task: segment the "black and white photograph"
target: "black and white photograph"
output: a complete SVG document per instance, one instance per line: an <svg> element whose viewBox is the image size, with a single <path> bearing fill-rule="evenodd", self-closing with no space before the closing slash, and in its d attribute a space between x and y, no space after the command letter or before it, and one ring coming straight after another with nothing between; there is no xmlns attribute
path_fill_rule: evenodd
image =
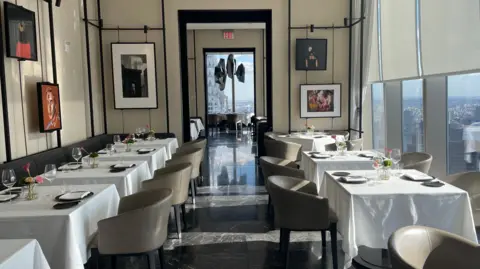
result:
<svg viewBox="0 0 480 269"><path fill-rule="evenodd" d="M4 6L4 12L6 35L6 53L7 57L15 58L23 60L37 61L37 47L36 32L35 13L23 7L5 1Z"/></svg>
<svg viewBox="0 0 480 269"><path fill-rule="evenodd" d="M296 70L327 70L327 39L296 39Z"/></svg>
<svg viewBox="0 0 480 269"><path fill-rule="evenodd" d="M115 109L128 109L157 108L158 104L157 100L156 79L155 48L154 43L112 43L112 57L115 101Z"/></svg>

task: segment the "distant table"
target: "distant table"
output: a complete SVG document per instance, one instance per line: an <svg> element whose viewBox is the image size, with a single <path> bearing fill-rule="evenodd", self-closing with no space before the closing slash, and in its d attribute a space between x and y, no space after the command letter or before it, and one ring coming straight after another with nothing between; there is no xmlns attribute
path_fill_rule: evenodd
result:
<svg viewBox="0 0 480 269"><path fill-rule="evenodd" d="M32 239L12 239L10 240L0 240L0 269L51 269L47 261L39 244L36 240Z"/></svg>
<svg viewBox="0 0 480 269"><path fill-rule="evenodd" d="M339 156L337 152L327 152L333 156L327 159L318 159L312 158L308 152L302 152L301 164L300 165L303 170L304 170L306 179L315 182L320 195L325 195L325 193L321 192L322 185L324 181L324 172L328 170L372 170L372 159L358 156L363 151L351 151L347 151L345 156ZM370 153L372 152L366 151L362 153Z"/></svg>
<svg viewBox="0 0 480 269"><path fill-rule="evenodd" d="M52 182L45 181L45 185L60 185L64 184L71 185L109 184L113 184L115 185L120 196L121 197L133 194L141 190L141 185L142 181L150 179L153 177L146 161L133 161L123 162L126 164L135 164L135 167L129 168L122 172L116 172L114 173L110 172L110 166L117 164L120 162L104 161L99 161L99 167L97 168L83 167L82 169L70 171L58 171L55 180Z"/></svg>
<svg viewBox="0 0 480 269"><path fill-rule="evenodd" d="M174 154L179 146L177 138L167 138L165 139L157 139L150 141L139 140L135 143L132 146L133 149L148 148L160 148L165 147L166 152L167 156L167 160L171 159L172 158L172 154ZM125 148L125 144L117 143L119 144L115 144L115 148L122 150L126 149Z"/></svg>
<svg viewBox="0 0 480 269"><path fill-rule="evenodd" d="M335 143L335 139L333 139L330 135L326 135L325 133L318 132L312 134L298 133L294 133L286 135L279 135L275 134L272 138L278 140L295 143L302 145L302 151L325 151L325 145Z"/></svg>
<svg viewBox="0 0 480 269"><path fill-rule="evenodd" d="M326 171L325 176L325 181L323 185L330 206L336 213L339 219L338 230L343 237L342 248L350 259L357 256L359 246L366 246L370 248L386 249L389 236L399 228L411 225L421 225L447 231L463 237L473 242L477 242L469 196L467 192L448 184L438 188L422 186L420 182L416 182L393 177L389 180L373 185L368 183L360 184L346 184L338 182L338 178L332 175L333 171ZM349 174L370 177L376 177L376 171L351 170ZM401 172L408 172L414 170L404 170Z"/></svg>
<svg viewBox="0 0 480 269"><path fill-rule="evenodd" d="M86 199L73 208L58 210L53 209L53 205L57 203L53 198L61 192L61 186L37 186L39 198L30 202L19 197L11 203L0 203L0 239L28 239L33 238L37 239L52 269L84 269L84 265L88 259L88 245L97 230L97 221L117 215L119 200L119 195L114 185L82 185L80 186L71 186L71 191L92 191L94 195ZM17 269L24 269L21 267L13 267Z"/></svg>

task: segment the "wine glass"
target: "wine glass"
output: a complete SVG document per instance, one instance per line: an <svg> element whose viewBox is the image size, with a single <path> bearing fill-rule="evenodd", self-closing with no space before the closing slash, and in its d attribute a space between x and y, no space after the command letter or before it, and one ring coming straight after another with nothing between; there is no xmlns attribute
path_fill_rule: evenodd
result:
<svg viewBox="0 0 480 269"><path fill-rule="evenodd" d="M82 153L81 149L77 147L76 147L72 149L72 157L77 161L75 162L79 163L79 161L82 157L83 156Z"/></svg>
<svg viewBox="0 0 480 269"><path fill-rule="evenodd" d="M108 155L111 155L109 156L113 155L113 153L115 149L113 144L107 144L106 147L106 149L108 153Z"/></svg>
<svg viewBox="0 0 480 269"><path fill-rule="evenodd" d="M10 196L11 194L11 189L15 184L17 181L14 170L12 169L6 169L2 171L2 184L9 189L10 189Z"/></svg>
<svg viewBox="0 0 480 269"><path fill-rule="evenodd" d="M139 139L142 132L141 128L136 128L135 133L135 134Z"/></svg>
<svg viewBox="0 0 480 269"><path fill-rule="evenodd" d="M114 135L113 140L114 144L120 144L121 143L121 139L120 135Z"/></svg>
<svg viewBox="0 0 480 269"><path fill-rule="evenodd" d="M46 164L44 170L44 174L43 176L50 182L52 182L56 179L57 169L55 164Z"/></svg>
<svg viewBox="0 0 480 269"><path fill-rule="evenodd" d="M393 163L394 163L396 170L396 174L397 176L400 172L398 166L398 165L401 160L401 158L402 154L400 149L396 148L391 150L391 158Z"/></svg>

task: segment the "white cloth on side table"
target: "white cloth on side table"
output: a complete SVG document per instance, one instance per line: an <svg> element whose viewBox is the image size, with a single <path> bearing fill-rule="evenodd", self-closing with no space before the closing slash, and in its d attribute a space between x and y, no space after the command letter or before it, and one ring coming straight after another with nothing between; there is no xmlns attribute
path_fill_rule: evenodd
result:
<svg viewBox="0 0 480 269"><path fill-rule="evenodd" d="M38 242L34 239L12 239L10 240L0 240L0 269L51 269Z"/></svg>
<svg viewBox="0 0 480 269"><path fill-rule="evenodd" d="M287 135L274 135L273 138L279 140L286 142L296 143L302 145L302 151L325 151L325 145L335 143L335 139L330 136L323 133L315 133L311 135L302 133L294 133Z"/></svg>
<svg viewBox="0 0 480 269"><path fill-rule="evenodd" d="M332 176L333 171L326 171L325 176L325 181L323 185L331 208L335 211L338 217L338 231L343 237L342 247L346 255L347 262L358 254L358 247L362 245L373 248L387 248L388 239L393 232L402 227L413 225L422 225L447 231L456 234L474 242L477 240L468 193L447 183L441 187L427 187L418 182L406 180L394 177L387 181L383 181L374 185L370 183L356 184L347 184L338 182L339 177ZM349 171L351 175L366 176L371 179L378 174L374 171L353 170ZM402 170L406 172L413 170Z"/></svg>
<svg viewBox="0 0 480 269"><path fill-rule="evenodd" d="M69 171L67 172L57 171L56 178L53 182L45 181L44 185L61 185L65 183L67 185L78 185L101 184L114 184L116 187L120 196L121 197L133 194L141 190L141 185L142 181L150 179L153 177L146 161L135 161L123 162L126 164L135 164L135 166L131 168L127 168L125 171L112 173L110 171L111 166L119 163L120 162L99 161L99 168L93 168L85 167L79 170Z"/></svg>
<svg viewBox="0 0 480 269"><path fill-rule="evenodd" d="M315 182L320 195L324 196L326 194L321 192L320 193L324 178L324 172L328 170L368 170L373 169L372 164L371 158L359 157L358 154L363 153L371 153L366 151L348 151L345 156L338 156L338 152L328 152L328 154L332 154L333 157L326 159L316 159L311 157L308 152L302 152L302 155L300 167L304 170L306 179Z"/></svg>
<svg viewBox="0 0 480 269"><path fill-rule="evenodd" d="M201 119L197 118L194 118L190 120L195 121L198 132L202 132L200 131L205 130L205 128L203 124Z"/></svg>
<svg viewBox="0 0 480 269"><path fill-rule="evenodd" d="M132 149L144 148L145 147L154 148L158 148L165 147L166 152L167 156L167 160L171 159L172 158L172 154L174 154L179 146L177 138L168 138L164 139L157 139L150 141L141 141L143 140L138 141L132 145ZM115 144L115 148L121 151L125 149L125 144Z"/></svg>
<svg viewBox="0 0 480 269"><path fill-rule="evenodd" d="M199 136L200 132L197 128L195 123L191 122L190 125L190 132L191 138L192 140L196 140Z"/></svg>
<svg viewBox="0 0 480 269"><path fill-rule="evenodd" d="M88 244L97 230L97 221L117 215L119 202L119 195L114 185L82 185L80 186L71 186L71 191L92 191L94 195L86 199L76 206L71 208L59 210L53 209L53 205L57 203L54 199L61 191L61 186L37 186L38 199L31 201L19 198L11 203L0 203L0 239L22 239L33 238L37 239L52 269L83 269L89 255Z"/></svg>

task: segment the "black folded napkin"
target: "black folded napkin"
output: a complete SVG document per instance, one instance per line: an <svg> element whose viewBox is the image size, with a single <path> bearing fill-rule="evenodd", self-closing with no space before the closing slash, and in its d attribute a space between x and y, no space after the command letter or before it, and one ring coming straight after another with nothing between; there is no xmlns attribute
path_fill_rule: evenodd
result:
<svg viewBox="0 0 480 269"><path fill-rule="evenodd" d="M136 164L132 164L126 165L125 163L125 166L117 167L115 166L119 165L123 165L121 164L114 164L116 165L111 165L110 168L113 169L121 169L126 168L124 169L132 168L136 166Z"/></svg>
<svg viewBox="0 0 480 269"><path fill-rule="evenodd" d="M84 198L73 200L68 199L64 199L60 198L66 193L62 194L61 194L55 197L55 200L61 202L71 202L78 201L89 198L90 197L94 195L94 193L90 191L89 190L88 194L83 197ZM74 191L72 192L67 192L70 193L75 193L80 192L82 193L87 191Z"/></svg>
<svg viewBox="0 0 480 269"><path fill-rule="evenodd" d="M76 200L78 201L66 202L64 202L58 203L53 206L53 208L58 210L71 208L79 204L80 202L80 200Z"/></svg>
<svg viewBox="0 0 480 269"><path fill-rule="evenodd" d="M439 181L428 181L430 182L425 182L421 183L421 185L429 187L441 187L445 185L445 184Z"/></svg>
<svg viewBox="0 0 480 269"><path fill-rule="evenodd" d="M121 172L126 171L126 168L116 168L114 167L110 169L110 172L113 173L117 173Z"/></svg>
<svg viewBox="0 0 480 269"><path fill-rule="evenodd" d="M351 174L348 172L336 172L332 173L333 176L337 176L341 177L348 176Z"/></svg>
<svg viewBox="0 0 480 269"><path fill-rule="evenodd" d="M152 149L150 150L146 151L148 150L143 151L141 150L137 150L137 153L140 154L147 154L152 152L156 150L157 149Z"/></svg>

